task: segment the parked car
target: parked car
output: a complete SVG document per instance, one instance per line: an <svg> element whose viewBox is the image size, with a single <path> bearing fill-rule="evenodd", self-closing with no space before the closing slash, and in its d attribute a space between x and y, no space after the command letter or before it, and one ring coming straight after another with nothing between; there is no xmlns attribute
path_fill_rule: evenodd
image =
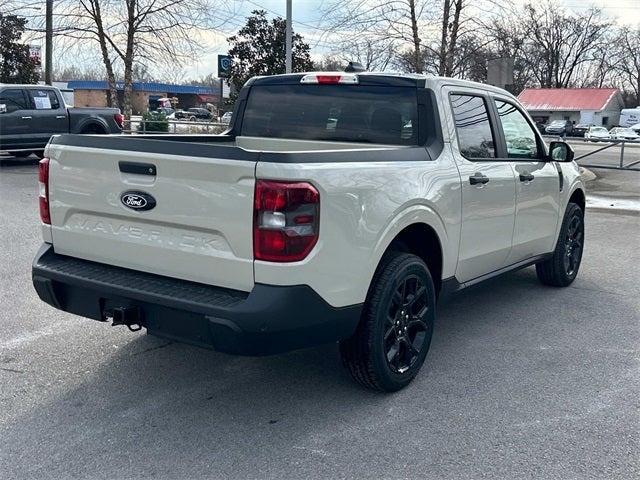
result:
<svg viewBox="0 0 640 480"><path fill-rule="evenodd" d="M573 126L572 135L572 136L577 137L584 137L585 133L586 133L590 126L589 124L578 124Z"/></svg>
<svg viewBox="0 0 640 480"><path fill-rule="evenodd" d="M544 122L538 121L536 122L535 123L536 127L541 134L544 134L547 126Z"/></svg>
<svg viewBox="0 0 640 480"><path fill-rule="evenodd" d="M98 134L121 133L124 119L117 108L77 108L67 107L59 90L55 87L39 85L26 85L0 84L0 150L9 151L13 156L24 157L36 152L41 157L44 148L52 135L67 133L89 133Z"/></svg>
<svg viewBox="0 0 640 480"><path fill-rule="evenodd" d="M40 164L40 212L44 242L31 267L34 286L41 299L56 308L82 316L234 354L265 355L339 340L343 363L354 378L367 387L384 391L400 390L418 374L430 348L438 298L503 273L535 264L541 283L566 288L578 275L584 243L584 186L570 145L553 141L548 149L523 106L506 90L468 81L411 75L363 73L305 73L252 78L239 93L240 118L226 134L205 138L171 134L106 138L63 135L52 139ZM522 309L534 308L531 299L546 292L539 289ZM483 309L480 297L473 309Z"/></svg>
<svg viewBox="0 0 640 480"><path fill-rule="evenodd" d="M204 108L190 108L186 110L176 112L176 118L189 120L190 121L205 120L210 121L213 117L212 113L208 110Z"/></svg>
<svg viewBox="0 0 640 480"><path fill-rule="evenodd" d="M585 141L592 141L594 142L610 140L611 136L605 127L595 126L591 126L584 135Z"/></svg>
<svg viewBox="0 0 640 480"><path fill-rule="evenodd" d="M619 125L623 127L628 127L637 124L640 120L640 106L635 108L627 109L622 109L620 113Z"/></svg>
<svg viewBox="0 0 640 480"><path fill-rule="evenodd" d="M160 107L156 109L156 113L157 112L164 114L167 119L175 119L176 114L176 110L172 108L168 107Z"/></svg>
<svg viewBox="0 0 640 480"><path fill-rule="evenodd" d="M640 134L640 123L633 125L630 127L629 128L635 132L639 134Z"/></svg>
<svg viewBox="0 0 640 480"><path fill-rule="evenodd" d="M224 124L229 125L232 117L232 112L225 112L222 116L220 120L221 123Z"/></svg>
<svg viewBox="0 0 640 480"><path fill-rule="evenodd" d="M546 127L545 132L546 134L563 136L571 134L573 129L573 125L571 121L567 120L554 120Z"/></svg>
<svg viewBox="0 0 640 480"><path fill-rule="evenodd" d="M640 139L640 135L630 128L618 127L613 127L609 132L611 139L618 140L636 141Z"/></svg>

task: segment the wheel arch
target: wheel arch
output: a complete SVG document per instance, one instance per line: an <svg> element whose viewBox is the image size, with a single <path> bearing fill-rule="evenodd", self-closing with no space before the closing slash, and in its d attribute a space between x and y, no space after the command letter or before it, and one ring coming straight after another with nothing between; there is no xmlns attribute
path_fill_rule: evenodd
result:
<svg viewBox="0 0 640 480"><path fill-rule="evenodd" d="M426 206L418 205L406 210L403 215L395 219L384 232L374 251L372 261L369 263L373 266L369 278L369 286L384 256L388 251L395 250L414 254L423 259L429 268L438 293L442 285L443 273L451 270L448 261L450 256L446 250L449 243L444 223L434 210Z"/></svg>
<svg viewBox="0 0 640 480"><path fill-rule="evenodd" d="M579 186L574 189L569 198L568 203L573 203L577 204L581 208L583 212L585 212L586 202L586 198L584 190Z"/></svg>
<svg viewBox="0 0 640 480"><path fill-rule="evenodd" d="M109 130L108 125L101 119L94 117L90 117L80 122L76 128L76 133L87 133L91 129L99 129L101 134L106 134Z"/></svg>

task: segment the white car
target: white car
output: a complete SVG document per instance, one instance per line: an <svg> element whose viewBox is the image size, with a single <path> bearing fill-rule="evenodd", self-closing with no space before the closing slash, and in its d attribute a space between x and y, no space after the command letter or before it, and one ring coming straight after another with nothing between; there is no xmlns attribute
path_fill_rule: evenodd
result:
<svg viewBox="0 0 640 480"><path fill-rule="evenodd" d="M640 134L640 123L633 125L630 127L629 128L635 132L639 134Z"/></svg>
<svg viewBox="0 0 640 480"><path fill-rule="evenodd" d="M513 270L535 265L539 280L546 285L566 288L577 276L583 252L585 191L570 145L553 141L548 149L530 117L514 96L500 88L456 79L381 73L324 72L253 78L239 94L239 119L226 134L205 137L168 134L148 139L137 136L55 136L48 145L39 170L39 204L44 242L32 265L33 284L41 299L60 310L173 339L236 354L262 355L338 341L344 364L356 381L375 390L394 391L406 386L418 373L429 351L439 297ZM527 299L520 313L525 316L531 299L550 291L541 289Z"/></svg>
<svg viewBox="0 0 640 480"><path fill-rule="evenodd" d="M593 142L610 140L611 136L605 127L591 126L585 133L584 137L586 141L595 141Z"/></svg>
<svg viewBox="0 0 640 480"><path fill-rule="evenodd" d="M232 112L225 112L220 119L220 123L227 125L229 125L232 117Z"/></svg>
<svg viewBox="0 0 640 480"><path fill-rule="evenodd" d="M640 139L640 135L630 128L618 127L613 127L609 132L611 139L617 140L636 141Z"/></svg>

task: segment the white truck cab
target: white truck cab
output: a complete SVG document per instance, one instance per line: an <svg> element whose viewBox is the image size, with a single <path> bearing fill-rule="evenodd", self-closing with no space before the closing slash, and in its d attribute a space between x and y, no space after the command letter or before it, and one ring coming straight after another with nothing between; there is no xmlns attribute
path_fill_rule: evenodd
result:
<svg viewBox="0 0 640 480"><path fill-rule="evenodd" d="M344 363L356 380L371 388L392 392L408 384L418 372L429 350L438 297L502 273L535 264L543 284L568 286L578 273L584 242L584 189L570 146L560 141L546 147L534 124L517 100L504 90L472 82L415 75L327 72L253 78L241 91L228 130L221 135L57 136L50 141L40 166L42 228L45 242L33 265L33 282L40 297L54 307L90 318L146 329L150 333L236 354L263 355L339 340Z"/></svg>

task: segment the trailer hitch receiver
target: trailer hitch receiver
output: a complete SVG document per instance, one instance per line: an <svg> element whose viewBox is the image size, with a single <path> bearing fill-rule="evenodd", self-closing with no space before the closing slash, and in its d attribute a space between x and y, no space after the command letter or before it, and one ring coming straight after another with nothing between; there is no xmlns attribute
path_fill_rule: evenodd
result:
<svg viewBox="0 0 640 480"><path fill-rule="evenodd" d="M112 326L125 325L132 331L139 331L142 327L142 312L140 308L136 306L131 306L127 307L116 307L104 314L107 319L110 317L112 318Z"/></svg>

